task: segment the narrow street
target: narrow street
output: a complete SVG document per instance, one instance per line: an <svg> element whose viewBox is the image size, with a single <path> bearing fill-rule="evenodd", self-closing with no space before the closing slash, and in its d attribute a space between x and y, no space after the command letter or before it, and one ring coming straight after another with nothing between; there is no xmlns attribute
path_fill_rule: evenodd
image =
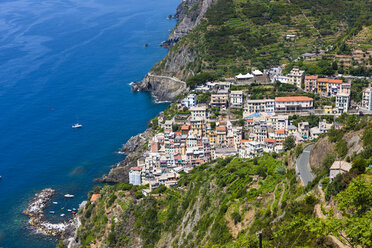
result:
<svg viewBox="0 0 372 248"><path fill-rule="evenodd" d="M311 144L304 149L302 153L298 158L296 164L296 171L299 176L301 179L301 180L305 186L314 179L314 175L312 174L311 169L309 163L310 156L310 152L313 146L313 144Z"/></svg>

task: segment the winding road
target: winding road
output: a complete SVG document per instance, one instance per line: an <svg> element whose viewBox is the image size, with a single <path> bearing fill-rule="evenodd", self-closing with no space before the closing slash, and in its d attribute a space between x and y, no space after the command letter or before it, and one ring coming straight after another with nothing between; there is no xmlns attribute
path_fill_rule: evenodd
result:
<svg viewBox="0 0 372 248"><path fill-rule="evenodd" d="M304 184L305 186L314 179L314 175L312 174L311 169L309 163L310 156L310 152L313 146L313 143L305 148L304 149L302 153L298 158L296 164L296 171L299 176L301 180Z"/></svg>

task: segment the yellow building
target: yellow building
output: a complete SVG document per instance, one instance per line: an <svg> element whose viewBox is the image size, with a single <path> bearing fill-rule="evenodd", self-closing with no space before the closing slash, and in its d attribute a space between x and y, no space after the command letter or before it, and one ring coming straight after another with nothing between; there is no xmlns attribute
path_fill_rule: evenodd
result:
<svg viewBox="0 0 372 248"><path fill-rule="evenodd" d="M327 114L332 114L333 113L333 109L332 106L324 106L324 113Z"/></svg>

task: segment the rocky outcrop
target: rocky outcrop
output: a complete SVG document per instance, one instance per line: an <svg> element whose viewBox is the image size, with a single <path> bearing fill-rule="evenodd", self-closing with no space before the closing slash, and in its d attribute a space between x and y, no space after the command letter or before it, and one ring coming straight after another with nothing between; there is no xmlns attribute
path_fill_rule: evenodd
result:
<svg viewBox="0 0 372 248"><path fill-rule="evenodd" d="M187 89L186 84L183 82L190 76L194 75L192 62L195 62L196 51L192 50L186 42L176 47L172 47L186 35L190 33L201 21L207 10L216 0L183 0L177 9L177 13L173 16L179 20L176 26L172 31L167 41L163 42L162 46L169 48L171 48L167 56L153 67L148 75L144 78L142 82L138 82L132 83L133 91L151 91L158 101L173 101L178 94L184 93Z"/></svg>
<svg viewBox="0 0 372 248"><path fill-rule="evenodd" d="M120 152L127 154L125 160L117 164L112 168L108 174L96 180L100 182L108 183L129 182L129 172L130 168L136 165L138 159L142 156L143 152L147 149L146 143L151 139L153 130L149 128L144 131L144 132L130 138L122 148Z"/></svg>
<svg viewBox="0 0 372 248"><path fill-rule="evenodd" d="M179 21L176 27L172 31L167 41L163 42L161 46L167 47L171 47L177 42L190 32L199 24L207 10L216 0L183 0L181 4L178 7L174 18L178 19Z"/></svg>
<svg viewBox="0 0 372 248"><path fill-rule="evenodd" d="M29 224L34 227L35 227L37 232L47 234L45 235L58 236L63 239L73 237L78 226L77 218L72 218L67 222L55 223L51 223L46 220L44 215L44 211L47 205L47 204L55 193L54 189L47 188L43 190L39 194L35 194L35 197L31 201L27 209L22 212L26 215L30 217Z"/></svg>
<svg viewBox="0 0 372 248"><path fill-rule="evenodd" d="M309 163L312 170L316 172L321 170L323 167L323 161L325 157L329 154L335 153L334 143L329 142L328 137L329 136L325 136L325 137L320 138L315 144L311 150Z"/></svg>
<svg viewBox="0 0 372 248"><path fill-rule="evenodd" d="M156 99L158 101L173 101L178 95L183 93L187 91L186 83L174 77L163 76L155 75L148 73L142 82L136 82L132 83L132 91L150 91Z"/></svg>

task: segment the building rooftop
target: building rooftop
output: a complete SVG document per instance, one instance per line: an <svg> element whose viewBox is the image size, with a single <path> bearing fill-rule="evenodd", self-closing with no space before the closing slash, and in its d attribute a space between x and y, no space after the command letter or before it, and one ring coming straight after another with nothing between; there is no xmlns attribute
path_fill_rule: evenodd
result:
<svg viewBox="0 0 372 248"><path fill-rule="evenodd" d="M313 101L313 98L308 97L304 96L292 96L288 97L276 97L275 100L276 102L280 102L297 101Z"/></svg>
<svg viewBox="0 0 372 248"><path fill-rule="evenodd" d="M352 167L351 163L349 163L345 161L335 161L330 168L330 170L342 170L346 172L350 171L351 167Z"/></svg>

